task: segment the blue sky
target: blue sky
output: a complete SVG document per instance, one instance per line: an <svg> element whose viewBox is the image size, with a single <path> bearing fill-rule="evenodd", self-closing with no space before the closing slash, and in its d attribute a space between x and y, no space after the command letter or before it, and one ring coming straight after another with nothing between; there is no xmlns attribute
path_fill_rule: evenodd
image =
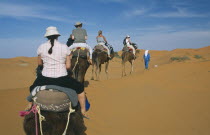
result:
<svg viewBox="0 0 210 135"><path fill-rule="evenodd" d="M137 43L140 49L159 50L171 50L177 48L198 48L210 45L210 0L49 0L0 0L0 58L8 58L20 56L36 57L36 50L40 44L47 40L43 37L45 30L48 26L56 26L62 36L58 40L65 44L74 27L74 23L80 21L84 23L83 27L88 31L88 44L93 48L96 44L96 38L98 30L102 30L109 43L113 45L115 51L119 51L123 47L122 43L123 39L127 34L131 36L131 41Z"/></svg>

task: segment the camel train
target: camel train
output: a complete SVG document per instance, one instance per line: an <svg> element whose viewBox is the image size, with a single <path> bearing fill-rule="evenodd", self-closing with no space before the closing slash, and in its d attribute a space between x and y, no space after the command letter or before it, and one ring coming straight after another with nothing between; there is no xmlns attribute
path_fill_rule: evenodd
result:
<svg viewBox="0 0 210 135"><path fill-rule="evenodd" d="M81 98L77 92L77 88L82 90L81 93L84 93L84 89L85 75L91 63L89 62L91 56L93 57L92 62L92 79L94 79L94 66L95 70L96 80L99 80L99 75L101 71L101 65L105 63L105 70L108 80L108 68L109 62L114 56L114 52L109 53L105 46L97 45L94 49L92 56L89 49L88 51L87 48L79 47L75 48L72 52L72 59L71 59L67 50L65 55L61 54L65 60L62 62L66 62L64 65L70 69L68 75L64 76L64 80L61 76L61 80L57 82L55 78L51 78L42 76L41 66L43 67L44 56L38 56L38 62L39 68L37 68L37 78L34 83L30 88L30 95L26 98L32 103L29 108L25 111L20 112L20 116L24 116L23 127L26 135L86 135L86 127L83 118L87 118L82 111L85 105L83 104L85 100L81 102ZM61 35L58 32L56 27L48 27L45 36L50 41L42 45L45 46L51 46L47 53L51 55L55 43L57 47L64 47L59 44L56 39ZM127 47L123 49L122 58L122 64L125 70L125 62L129 61L132 65L131 72L133 71L133 64L135 57L132 52L133 50ZM69 80L70 80L71 87L62 87L59 85L54 85L59 83L63 85L63 83L67 86L69 86ZM53 50L59 53L63 53L56 50ZM44 86L39 84L47 83ZM122 77L126 73L122 72ZM75 79L70 79L70 75ZM38 51L43 50L39 48ZM78 100L80 104L78 106ZM64 71L66 72L66 67ZM56 76L57 73L54 72Z"/></svg>
<svg viewBox="0 0 210 135"><path fill-rule="evenodd" d="M61 112L57 112L53 110L48 109L50 110L43 109L42 107L38 110L42 110L37 115L37 117L35 113L29 113L31 114L25 116L23 126L24 124L24 129L26 134L29 135L37 135L36 133L40 134L41 135L57 135L61 134L61 135L65 132L66 135L68 134L73 135L85 135L86 133L85 134L86 127L85 127L83 118L79 107L75 107L75 112L69 115L69 108L65 106L64 105ZM71 69L70 67L71 74L75 79L84 84L84 80L86 72L90 65L87 60L89 56L88 57L88 52L86 49L82 48L77 48L73 53L71 63ZM111 59L108 59L106 51L103 50L100 46L96 46L94 51L93 54L93 63L92 68L96 67L96 79L100 80L99 79L99 74L101 70L101 64L105 64L105 70L108 71L108 67L109 61ZM133 65L135 57L134 56L131 49L127 47L124 47L122 51L123 51L122 56L122 76L126 76L125 69L125 64L127 61L131 63L131 69L130 73L132 73L133 69ZM63 103L64 99L68 99L68 98L64 93L56 91L52 93L53 92L47 91L40 91L37 95L38 98L41 97L47 98L43 95L51 95L57 98L62 98L56 101L61 103L56 103L59 104L64 104L68 102ZM113 58L114 56L112 53L111 57ZM92 74L93 72L95 70L92 70ZM40 101L38 102L42 102L44 101ZM108 78L108 73L107 76Z"/></svg>
<svg viewBox="0 0 210 135"><path fill-rule="evenodd" d="M47 110L42 106L47 104L43 103L47 101L36 100L41 107L37 110L39 110L37 115L35 112L25 116L23 124L24 130L27 135L69 135L86 135L85 130L86 132L86 125L85 127L84 122L79 106L71 108L69 113L69 107L65 106L60 110L57 111L53 110L53 107ZM87 50L81 48L77 48L73 53L71 63L71 69L70 67L71 74L75 79L82 83L84 83L85 74L90 65L87 60L88 56L87 55ZM100 48L97 45L93 53L93 60L92 67L96 69L95 73L96 75L96 80L99 80L99 74L101 70L101 64L105 64L105 70L107 74L108 79L108 68L109 60L111 60L107 58L107 53ZM69 103L68 97L64 93L57 91L52 92L48 91L41 91L35 96L38 98L47 98L43 95L52 95L49 97L54 97L58 98L55 104L59 105L63 105ZM125 64L128 60L131 64L131 74L133 70L134 57L131 49L124 46L122 56L122 65L123 67L122 76L126 75L125 72ZM75 110L73 114L72 111L71 109ZM113 58L114 56L112 53L111 57ZM94 71L92 68L92 73Z"/></svg>

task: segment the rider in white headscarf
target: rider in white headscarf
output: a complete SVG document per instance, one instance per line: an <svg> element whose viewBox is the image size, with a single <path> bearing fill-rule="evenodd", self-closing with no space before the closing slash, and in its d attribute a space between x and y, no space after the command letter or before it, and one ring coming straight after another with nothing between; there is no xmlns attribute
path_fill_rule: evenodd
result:
<svg viewBox="0 0 210 135"><path fill-rule="evenodd" d="M145 64L145 69L148 69L150 58L149 50L146 50L143 56Z"/></svg>
<svg viewBox="0 0 210 135"><path fill-rule="evenodd" d="M148 54L148 51L150 50L146 50L144 56L145 54L145 58Z"/></svg>

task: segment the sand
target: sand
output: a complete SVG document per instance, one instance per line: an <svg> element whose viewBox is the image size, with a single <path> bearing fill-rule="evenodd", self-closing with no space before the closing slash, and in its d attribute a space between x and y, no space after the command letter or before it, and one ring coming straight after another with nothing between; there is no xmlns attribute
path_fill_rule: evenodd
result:
<svg viewBox="0 0 210 135"><path fill-rule="evenodd" d="M121 75L121 59L115 58L110 62L109 73L109 79L107 79L103 68L99 81L90 80L91 76L91 66L88 71L85 80L88 85L85 90L91 104L91 108L88 113L91 119L85 121L88 135L126 135L130 134L139 135L210 135L210 77L210 46L207 47L198 49L178 49L171 51L150 51L151 57L150 70L144 70L142 58L143 50L141 50L136 61L133 74L129 75L130 66L127 62L127 76L122 78ZM28 88L33 82L35 77L36 58L18 57L10 59L0 59L0 95L1 113L0 130L2 135L11 135L13 134L20 135L24 134L22 123L24 119L18 116L18 112L24 109L27 104L26 97L29 93ZM173 57L182 57L186 56L190 59L179 62L169 60Z"/></svg>

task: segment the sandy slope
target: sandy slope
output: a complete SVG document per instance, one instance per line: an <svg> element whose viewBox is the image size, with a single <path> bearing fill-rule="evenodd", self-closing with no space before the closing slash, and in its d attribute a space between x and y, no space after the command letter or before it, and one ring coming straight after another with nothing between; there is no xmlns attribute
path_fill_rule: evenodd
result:
<svg viewBox="0 0 210 135"><path fill-rule="evenodd" d="M104 81L96 88L89 90L94 92L94 95L89 93L90 99L94 100L92 103L93 107L91 112L92 120L88 121L89 133L93 135L101 134L100 135L110 134L114 135L119 134L127 135L126 134L163 135L181 134L185 135L200 134L209 134L210 132L209 126L210 114L209 102L210 92L210 83L209 85L210 75L209 71L210 62L202 62L201 65L193 63L187 63L166 65L157 69L149 70L137 75L128 77L124 79L112 81Z"/></svg>
<svg viewBox="0 0 210 135"><path fill-rule="evenodd" d="M210 135L210 109L209 105L210 101L210 47L198 49L178 49L171 51L151 51L152 60L150 64L151 68L148 72L143 69L143 63L141 59L143 50L139 55L138 59L136 60L134 73L123 78L121 78L121 68L120 59L116 58L110 63L109 80L107 80L104 72L101 73L101 81L94 81L90 80L91 76L91 67L88 71L86 79L89 84L86 90L87 94L92 106L89 112L91 119L85 121L88 128L87 133L90 135L125 135L129 134L156 135ZM34 74L34 70L36 63L36 58L31 58L17 57L19 58L7 59L0 59L0 75L1 116L0 129L2 134L8 135L15 134L20 135L24 134L22 127L22 119L18 115L18 111L23 110L27 103L25 99L28 93L27 87L32 83L35 77ZM178 56L187 56L191 59L184 62L174 62L170 61L170 57L176 57ZM199 59L194 58L195 55L199 55L203 57ZM127 63L127 74L131 68ZM154 65L158 65L158 67L154 69Z"/></svg>

